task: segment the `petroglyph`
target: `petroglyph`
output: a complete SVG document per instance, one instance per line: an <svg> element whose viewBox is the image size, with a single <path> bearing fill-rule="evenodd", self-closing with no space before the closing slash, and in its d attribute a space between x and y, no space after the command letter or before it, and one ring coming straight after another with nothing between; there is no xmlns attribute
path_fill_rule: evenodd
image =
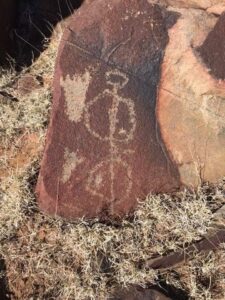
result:
<svg viewBox="0 0 225 300"><path fill-rule="evenodd" d="M84 161L84 158L78 155L77 152L70 152L67 148L65 149L64 158L65 162L63 166L62 179L60 180L64 183L66 183L70 178L72 174L72 173L77 167L80 164Z"/></svg>
<svg viewBox="0 0 225 300"><path fill-rule="evenodd" d="M136 126L136 118L135 113L134 104L132 100L121 97L117 92L124 87L129 81L128 77L124 74L118 71L106 72L107 85L112 89L107 88L86 105L84 119L85 117L85 124L89 132L94 136L101 141L109 141L114 143L117 141L121 141L127 143L133 139L134 134ZM108 113L109 115L110 134L107 136L102 136L92 128L90 123L91 117L91 113L93 105L99 101L103 101L107 97L112 98L112 104L111 108ZM130 130L126 132L126 136L124 136L124 129L122 128L119 130L123 130L123 136L119 138L115 136L116 130L116 126L118 121L117 116L119 110L119 106L122 102L127 108L129 114L129 118L131 126ZM116 77L123 82L112 82L114 76L116 81Z"/></svg>
<svg viewBox="0 0 225 300"><path fill-rule="evenodd" d="M95 176L102 177L101 173L101 169L105 168L109 171L111 191L110 190L111 196L110 202L115 200L114 186L115 176L115 165L118 165L125 169L125 172L127 176L128 182L125 188L125 195L128 196L133 184L130 179L131 175L131 169L127 162L121 159L121 154L128 155L132 153L132 150L128 149L121 151L119 148L118 143L127 144L133 139L136 126L136 117L134 103L131 99L120 96L120 91L127 85L129 78L122 72L114 70L106 73L106 78L108 87L85 106L85 111L84 115L85 125L89 132L96 138L101 141L109 142L110 159L98 163L90 173L87 184L87 190L94 195L104 198L104 194L98 191L98 187L92 183L96 182ZM105 136L100 135L97 131L92 128L91 123L91 114L93 105L99 101L103 101L108 97L112 99L111 107L108 111L109 123L109 134ZM130 128L127 130L123 128L118 128L119 119L118 118L119 108L120 104L124 104L128 112L129 117L128 117ZM118 131L119 136L115 136Z"/></svg>
<svg viewBox="0 0 225 300"><path fill-rule="evenodd" d="M81 76L75 75L71 79L69 75L67 75L65 80L64 81L62 77L60 80L60 84L62 88L63 87L65 95L66 105L66 113L68 116L69 120L73 122L77 122L81 121L81 120L85 105L86 94L88 89L91 77L90 73L91 72L87 71Z"/></svg>
<svg viewBox="0 0 225 300"><path fill-rule="evenodd" d="M124 168L126 175L127 175L125 179L126 183L126 187L124 191L124 198L128 197L132 187L132 182L130 179L132 174L131 168L127 162L121 159L121 157L117 157L119 158L112 158L103 161L98 164L92 169L88 178L87 184L86 188L90 193L103 199L105 198L105 196L101 191L101 190L104 186L104 180L106 180L106 176L108 175L108 171L110 171L111 194L111 198L106 200L112 201L115 201L114 194L114 184L115 176L114 169L116 165L120 167ZM106 174L104 174L104 170L108 170ZM124 153L129 153L125 151Z"/></svg>
<svg viewBox="0 0 225 300"><path fill-rule="evenodd" d="M110 185L110 193L111 197L109 201L115 201L114 185L115 177L115 168L123 168L127 177L125 179L126 183L124 193L127 198L132 188L132 181L130 180L132 171L128 163L120 157L134 153L131 149L125 149L121 150L121 145L127 144L133 139L136 126L136 117L134 103L131 99L120 96L120 91L125 87L129 80L129 78L122 72L114 70L105 73L108 88L87 103L85 103L86 93L91 77L89 72L87 72L82 76L74 76L72 80L70 78L68 74L65 81L61 80L61 84L64 88L67 105L67 113L70 120L76 122L80 122L83 116L84 124L91 135L98 139L100 141L109 143L109 159L104 160L97 164L90 172L87 182L86 189L93 195L104 198L104 193L100 192L104 187L104 182L109 175ZM108 111L109 127L109 135L103 136L91 127L91 118L93 115L93 105L100 101L104 102L108 96L111 100L111 106ZM63 167L62 182L65 183L70 179L73 171L84 161L83 157L80 158L77 153L71 152L66 148L64 156L65 162ZM119 107L121 104L125 105L129 116L128 119L128 130L122 127L118 128L119 121L118 117ZM103 173L105 169L107 172Z"/></svg>

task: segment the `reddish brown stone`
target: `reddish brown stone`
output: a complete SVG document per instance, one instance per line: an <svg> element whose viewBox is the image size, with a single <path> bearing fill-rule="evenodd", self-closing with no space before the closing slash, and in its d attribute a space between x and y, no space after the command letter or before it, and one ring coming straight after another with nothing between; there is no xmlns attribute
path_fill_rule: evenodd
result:
<svg viewBox="0 0 225 300"><path fill-rule="evenodd" d="M12 53L12 31L15 23L16 11L16 0L1 0L0 3L0 63L5 63L7 59L7 55L13 54Z"/></svg>
<svg viewBox="0 0 225 300"><path fill-rule="evenodd" d="M16 87L18 91L19 94L22 95L28 94L33 91L41 87L41 83L34 77L36 76L28 75L23 75L25 76L21 76L16 83Z"/></svg>
<svg viewBox="0 0 225 300"><path fill-rule="evenodd" d="M222 14L218 21L216 25L213 29L209 34L202 46L199 48L199 52L203 60L207 66L209 68L212 75L219 79L225 80L225 13L223 14Z"/></svg>
<svg viewBox="0 0 225 300"><path fill-rule="evenodd" d="M116 0L112 1L98 0L82 7L75 15L68 29L63 37L57 61L54 88L54 98L53 107L44 156L41 167L37 190L39 205L46 212L69 218L103 216L108 215L119 216L130 212L137 204L137 200L145 198L149 192L171 192L179 187L179 176L163 144L155 114L155 106L160 70L160 65L168 39L166 21L171 22L164 11L158 6L149 4L147 0Z"/></svg>

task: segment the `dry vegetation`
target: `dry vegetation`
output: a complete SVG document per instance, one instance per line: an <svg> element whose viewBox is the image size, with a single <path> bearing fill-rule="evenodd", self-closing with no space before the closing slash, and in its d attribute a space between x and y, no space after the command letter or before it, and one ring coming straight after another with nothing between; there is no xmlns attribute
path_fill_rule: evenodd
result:
<svg viewBox="0 0 225 300"><path fill-rule="evenodd" d="M223 243L218 251L204 254L196 254L186 262L172 269L160 271L147 268L146 262L151 258L180 249L184 249L193 242L201 239L214 225L214 212L225 203L225 181L213 187L204 184L196 193L185 191L170 197L166 195L150 196L142 203L132 219L125 220L120 224L101 224L98 220L88 223L83 220L73 223L43 215L36 206L33 189L37 175L39 162L41 155L51 99L51 82L55 57L60 34L53 39L48 48L31 67L17 74L14 70L1 72L0 83L0 91L7 93L0 98L0 173L1 177L0 196L0 255L4 260L7 268L6 275L12 299L39 299L80 300L93 299L98 300L110 298L118 288L136 284L143 287L164 282L184 291L188 298L197 300L206 299L225 299L225 248ZM34 77L37 81L41 78L41 85L26 94L15 87L18 80L28 75ZM30 145L24 155L24 137L27 143L35 141L35 148Z"/></svg>

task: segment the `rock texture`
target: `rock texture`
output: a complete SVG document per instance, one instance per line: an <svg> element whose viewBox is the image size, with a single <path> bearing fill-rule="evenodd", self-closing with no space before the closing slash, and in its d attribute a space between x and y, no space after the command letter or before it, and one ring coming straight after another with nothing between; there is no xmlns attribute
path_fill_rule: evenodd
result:
<svg viewBox="0 0 225 300"><path fill-rule="evenodd" d="M54 87L54 101L47 141L38 182L37 192L40 206L43 210L52 214L57 214L68 218L106 216L120 216L129 212L136 206L138 198L145 198L149 192L171 192L180 186L179 175L162 141L158 123L155 114L155 109L160 70L160 66L168 39L167 29L173 24L176 18L176 14L166 12L158 6L149 4L147 0L117 0L111 1L97 0L92 3L81 8L75 15L68 29L64 34L58 57L56 71Z"/></svg>
<svg viewBox="0 0 225 300"><path fill-rule="evenodd" d="M217 18L202 11L191 9L176 9L182 15L177 22L169 31L169 35L170 41L166 50L162 67L161 80L157 105L157 114L163 140L170 154L172 159L178 167L181 182L187 186L194 186L195 187L203 181L215 182L225 175L225 83L223 79L224 63L224 45L222 45L224 40L224 16L222 16L213 30ZM217 67L221 64L221 68Z"/></svg>
<svg viewBox="0 0 225 300"><path fill-rule="evenodd" d="M0 63L5 63L7 59L7 55L13 54L12 53L12 39L13 33L12 35L13 28L15 24L16 10L16 0L1 0L0 5Z"/></svg>

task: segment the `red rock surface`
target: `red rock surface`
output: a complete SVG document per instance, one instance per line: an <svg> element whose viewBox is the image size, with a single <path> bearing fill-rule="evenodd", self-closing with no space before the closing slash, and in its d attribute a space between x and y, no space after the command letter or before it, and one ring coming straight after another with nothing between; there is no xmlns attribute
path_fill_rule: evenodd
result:
<svg viewBox="0 0 225 300"><path fill-rule="evenodd" d="M160 73L160 65L168 39L167 30L174 20L176 15L167 13L158 6L149 4L147 0L115 0L111 1L97 0L88 5L84 5L74 17L62 40L56 66L53 107L46 145L37 188L38 199L40 207L46 212L73 219L80 217L90 217L121 216L133 210L137 204L137 198L144 199L149 192L170 192L180 187L179 175L163 143L155 113L156 96Z"/></svg>

